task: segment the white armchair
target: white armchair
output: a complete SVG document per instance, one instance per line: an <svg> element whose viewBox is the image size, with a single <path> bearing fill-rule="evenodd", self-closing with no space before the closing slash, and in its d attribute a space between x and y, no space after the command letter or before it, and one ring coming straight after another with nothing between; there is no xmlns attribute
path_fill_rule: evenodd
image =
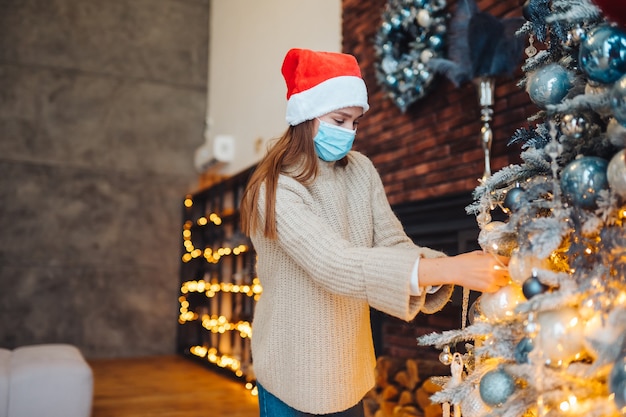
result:
<svg viewBox="0 0 626 417"><path fill-rule="evenodd" d="M0 417L32 417L36 416L57 417L90 417L93 398L93 372L77 348L67 344L44 344L20 347L13 350L0 349Z"/></svg>

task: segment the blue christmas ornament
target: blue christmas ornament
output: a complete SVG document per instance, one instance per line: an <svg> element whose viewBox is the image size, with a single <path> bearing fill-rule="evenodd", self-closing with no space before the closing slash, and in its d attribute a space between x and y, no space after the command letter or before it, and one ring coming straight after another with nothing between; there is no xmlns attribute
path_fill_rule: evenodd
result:
<svg viewBox="0 0 626 417"><path fill-rule="evenodd" d="M614 401L616 405L622 412L623 415L626 410L626 357L622 350L622 353L615 362L609 376L609 391L614 394Z"/></svg>
<svg viewBox="0 0 626 417"><path fill-rule="evenodd" d="M556 104L560 103L567 94L572 86L573 80L573 74L563 67L555 63L551 63L534 71L528 75L526 89L531 100L537 105L542 108L546 108L547 105Z"/></svg>
<svg viewBox="0 0 626 417"><path fill-rule="evenodd" d="M626 76L623 76L614 84L612 89L610 102L613 113L614 119L618 122L623 126L626 126Z"/></svg>
<svg viewBox="0 0 626 417"><path fill-rule="evenodd" d="M515 390L515 382L512 376L506 373L503 369L500 368L487 372L482 378L479 385L479 391L481 398L485 404L492 406L498 406L503 404Z"/></svg>
<svg viewBox="0 0 626 417"><path fill-rule="evenodd" d="M600 83L609 84L618 80L622 75L626 74L626 32L621 28L614 26L603 25L595 28L581 41L579 52L579 63L582 70L588 75L589 79Z"/></svg>
<svg viewBox="0 0 626 417"><path fill-rule="evenodd" d="M528 354L532 351L534 347L532 339L528 337L523 337L517 345L515 349L514 355L515 359L518 364L522 364L529 363Z"/></svg>
<svg viewBox="0 0 626 417"><path fill-rule="evenodd" d="M560 183L563 194L567 200L575 206L587 209L595 208L598 194L601 190L608 189L607 171L608 165L607 161L598 157L585 156L585 157L578 158L565 167L561 173Z"/></svg>
<svg viewBox="0 0 626 417"><path fill-rule="evenodd" d="M537 295L541 294L547 291L549 287L542 283L534 273L532 276L525 280L522 286L522 291L525 297L529 300L533 297Z"/></svg>
<svg viewBox="0 0 626 417"><path fill-rule="evenodd" d="M507 192L503 202L503 206L506 212L514 212L518 210L523 204L524 193L524 189L518 186L516 186Z"/></svg>

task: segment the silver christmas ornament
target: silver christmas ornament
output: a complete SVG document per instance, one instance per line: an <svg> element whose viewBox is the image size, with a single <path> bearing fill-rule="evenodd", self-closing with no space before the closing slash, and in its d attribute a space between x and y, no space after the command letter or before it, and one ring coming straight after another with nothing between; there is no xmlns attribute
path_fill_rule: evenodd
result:
<svg viewBox="0 0 626 417"><path fill-rule="evenodd" d="M589 123L583 115L569 114L565 114L562 118L560 125L561 132L566 136L571 138L578 139L583 138L586 134L588 130Z"/></svg>

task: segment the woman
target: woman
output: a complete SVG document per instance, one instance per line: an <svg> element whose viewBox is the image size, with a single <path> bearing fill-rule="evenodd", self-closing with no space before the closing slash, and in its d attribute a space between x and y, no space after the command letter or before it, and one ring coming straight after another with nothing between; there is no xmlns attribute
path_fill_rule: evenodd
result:
<svg viewBox="0 0 626 417"><path fill-rule="evenodd" d="M406 234L390 207L379 175L368 158L351 149L359 120L369 108L366 87L356 60L352 55L292 48L287 54L281 69L287 85L287 121L290 126L259 163L245 191L241 208L243 229L251 238L258 256L257 273L264 290L256 306L253 324L252 353L259 390L261 417L326 415L341 416L363 416L362 398L374 385L375 358L369 318L370 307L408 321L413 319L418 312L435 313L448 302L454 283L479 291L495 291L509 281L505 266L508 260L477 251L452 257L430 249L416 246Z"/></svg>

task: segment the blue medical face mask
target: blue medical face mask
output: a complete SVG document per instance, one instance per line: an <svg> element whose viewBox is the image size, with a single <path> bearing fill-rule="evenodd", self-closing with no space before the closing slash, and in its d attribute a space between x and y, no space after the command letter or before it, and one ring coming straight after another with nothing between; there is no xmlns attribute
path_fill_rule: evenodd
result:
<svg viewBox="0 0 626 417"><path fill-rule="evenodd" d="M356 133L356 129L352 130L331 124L318 119L319 123L318 131L314 138L314 143L317 154L324 161L330 162L339 160L346 156L352 147Z"/></svg>

